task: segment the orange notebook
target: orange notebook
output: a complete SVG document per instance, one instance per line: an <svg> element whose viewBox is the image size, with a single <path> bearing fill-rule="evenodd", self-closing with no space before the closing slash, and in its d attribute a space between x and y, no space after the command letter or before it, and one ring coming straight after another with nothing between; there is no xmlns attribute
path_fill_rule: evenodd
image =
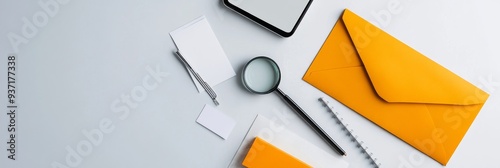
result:
<svg viewBox="0 0 500 168"><path fill-rule="evenodd" d="M310 166L300 160L289 154L276 147L262 139L258 137L256 137L244 160L242 164L249 168L306 168L310 168Z"/></svg>

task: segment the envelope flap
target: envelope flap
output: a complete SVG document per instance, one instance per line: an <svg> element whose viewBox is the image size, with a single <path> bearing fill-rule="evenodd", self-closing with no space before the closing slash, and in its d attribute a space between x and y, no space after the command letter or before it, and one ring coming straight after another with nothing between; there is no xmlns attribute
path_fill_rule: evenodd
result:
<svg viewBox="0 0 500 168"><path fill-rule="evenodd" d="M317 55L314 59L307 71L305 75L306 79L311 73L333 69L351 67L361 66L361 62L354 46L350 41L350 37L348 35L343 22L337 22L320 49Z"/></svg>
<svg viewBox="0 0 500 168"><path fill-rule="evenodd" d="M487 97L478 95L488 95L480 89L413 49L352 12L346 9L342 17L354 45L358 53L373 86L379 96L383 99L388 102L423 103L441 104L468 105L484 103Z"/></svg>

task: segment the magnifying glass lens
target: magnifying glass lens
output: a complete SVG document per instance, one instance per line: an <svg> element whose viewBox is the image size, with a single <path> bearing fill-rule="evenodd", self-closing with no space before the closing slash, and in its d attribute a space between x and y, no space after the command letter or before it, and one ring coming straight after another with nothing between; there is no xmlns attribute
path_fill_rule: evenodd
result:
<svg viewBox="0 0 500 168"><path fill-rule="evenodd" d="M277 65L274 61L269 58L265 57L257 57L249 62L246 66L244 70L243 76L243 83L250 91L263 94L272 92L276 89L279 83L280 79L280 71Z"/></svg>

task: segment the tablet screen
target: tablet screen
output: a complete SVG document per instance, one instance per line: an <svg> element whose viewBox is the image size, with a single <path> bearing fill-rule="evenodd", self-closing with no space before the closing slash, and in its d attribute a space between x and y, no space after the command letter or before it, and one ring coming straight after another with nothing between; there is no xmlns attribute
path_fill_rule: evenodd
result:
<svg viewBox="0 0 500 168"><path fill-rule="evenodd" d="M228 2L237 7L262 20L286 32L291 32L299 20L302 14L307 7L310 0L227 0Z"/></svg>

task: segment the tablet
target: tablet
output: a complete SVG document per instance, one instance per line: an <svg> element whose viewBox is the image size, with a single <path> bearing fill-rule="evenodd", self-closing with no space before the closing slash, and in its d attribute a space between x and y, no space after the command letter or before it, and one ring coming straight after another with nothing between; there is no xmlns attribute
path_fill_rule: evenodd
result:
<svg viewBox="0 0 500 168"><path fill-rule="evenodd" d="M227 7L248 18L266 28L284 37L290 37L295 31L306 12L313 0L223 0L223 2Z"/></svg>

